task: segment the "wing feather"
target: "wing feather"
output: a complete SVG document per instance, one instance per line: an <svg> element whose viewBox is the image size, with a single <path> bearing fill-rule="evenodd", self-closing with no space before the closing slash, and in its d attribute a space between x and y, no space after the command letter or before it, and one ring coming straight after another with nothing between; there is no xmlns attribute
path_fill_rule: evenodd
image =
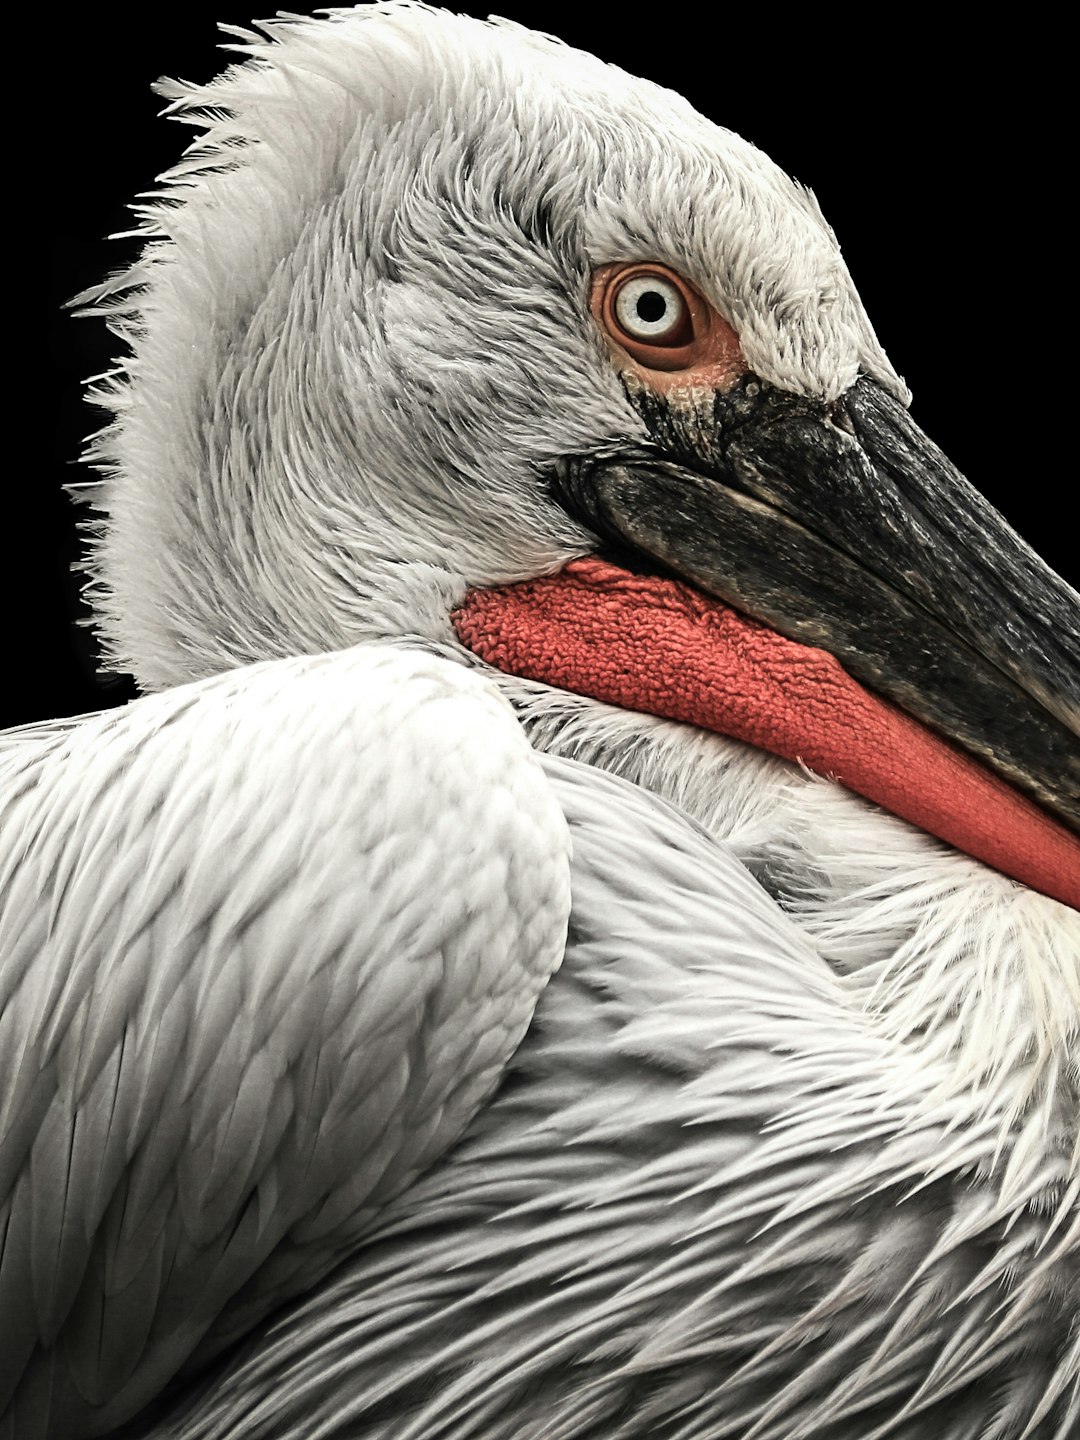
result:
<svg viewBox="0 0 1080 1440"><path fill-rule="evenodd" d="M100 1432L132 1414L196 1352L207 1357L283 1297L319 1276L401 1189L451 1145L498 1080L562 954L570 903L567 824L511 712L479 676L423 652L374 647L255 666L74 724L13 733L0 744L4 832L0 990L1 1327L16 1386L11 1410L22 1437Z"/></svg>
<svg viewBox="0 0 1080 1440"><path fill-rule="evenodd" d="M942 1067L902 1046L725 846L651 794L585 766L546 756L544 766L572 831L574 901L564 964L544 994L505 1084L442 1162L389 1205L362 1247L314 1291L255 1332L202 1394L191 1392L145 1431L179 1440L317 1440L542 1440L886 1440L1063 1439L1074 1432L1080 1384L1076 1335L1076 1192L1064 1184L1069 1151L1047 1149L1037 1195L1015 1196L1004 1163L991 1164L942 1085Z"/></svg>

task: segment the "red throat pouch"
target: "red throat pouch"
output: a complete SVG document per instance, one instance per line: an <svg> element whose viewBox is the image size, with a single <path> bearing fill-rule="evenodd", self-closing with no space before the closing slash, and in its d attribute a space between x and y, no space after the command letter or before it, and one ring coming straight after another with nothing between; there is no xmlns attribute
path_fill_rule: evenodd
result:
<svg viewBox="0 0 1080 1440"><path fill-rule="evenodd" d="M1080 839L979 763L852 679L829 652L799 644L674 580L633 574L591 556L571 563L557 575L497 589L471 591L452 619L462 643L496 668L624 708L680 721L739 739L833 779L915 825L1024 884L1080 910Z"/></svg>

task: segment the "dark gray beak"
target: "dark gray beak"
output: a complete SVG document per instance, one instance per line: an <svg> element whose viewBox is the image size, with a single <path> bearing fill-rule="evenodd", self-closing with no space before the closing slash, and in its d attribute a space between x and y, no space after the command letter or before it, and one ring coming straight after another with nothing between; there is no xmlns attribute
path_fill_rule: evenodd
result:
<svg viewBox="0 0 1080 1440"><path fill-rule="evenodd" d="M573 457L561 463L551 483L557 501L618 552L619 561L677 576L800 642L829 650L853 676L979 758L1080 832L1080 597L1043 562L916 426L903 406L866 377L833 406L801 399L749 377L731 392L715 396L710 414L648 396L636 399L656 446Z"/></svg>

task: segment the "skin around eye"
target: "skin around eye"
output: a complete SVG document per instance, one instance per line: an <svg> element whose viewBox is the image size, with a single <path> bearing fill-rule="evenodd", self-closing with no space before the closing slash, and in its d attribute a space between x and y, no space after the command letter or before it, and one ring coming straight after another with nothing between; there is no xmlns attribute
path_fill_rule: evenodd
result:
<svg viewBox="0 0 1080 1440"><path fill-rule="evenodd" d="M621 369L636 375L662 394L677 388L728 390L748 369L735 330L689 281L664 264L645 261L602 265L593 274L589 308Z"/></svg>

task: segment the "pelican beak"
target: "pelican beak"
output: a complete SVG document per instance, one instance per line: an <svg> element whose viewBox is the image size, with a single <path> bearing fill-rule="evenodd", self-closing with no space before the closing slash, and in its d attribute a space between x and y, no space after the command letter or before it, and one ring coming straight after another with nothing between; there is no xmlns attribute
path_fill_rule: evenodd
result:
<svg viewBox="0 0 1080 1440"><path fill-rule="evenodd" d="M680 578L797 642L831 652L850 675L976 757L1080 833L1080 611L1076 594L1036 555L913 422L905 408L869 378L862 378L840 401L829 405L792 396L747 376L730 391L712 398L712 413L649 393L636 397L656 447L579 456L560 462L551 484L556 501L611 546L617 563Z"/></svg>

